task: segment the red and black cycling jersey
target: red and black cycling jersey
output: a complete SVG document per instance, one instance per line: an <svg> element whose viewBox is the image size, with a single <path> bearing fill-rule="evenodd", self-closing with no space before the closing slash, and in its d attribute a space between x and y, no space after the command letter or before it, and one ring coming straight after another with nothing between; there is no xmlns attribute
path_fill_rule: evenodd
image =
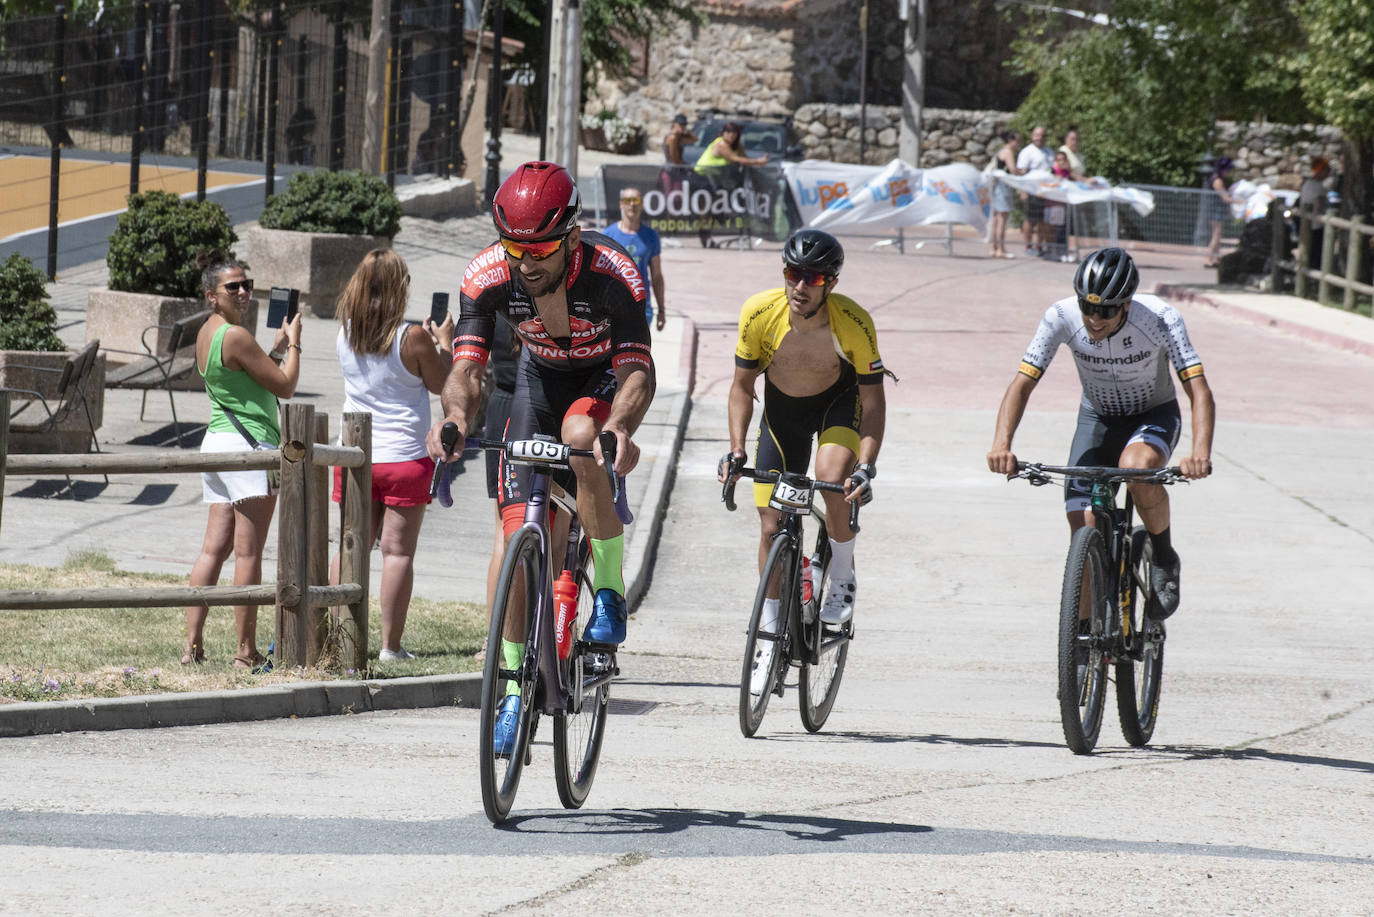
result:
<svg viewBox="0 0 1374 917"><path fill-rule="evenodd" d="M570 338L555 338L546 333L533 299L515 275L499 242L480 252L465 269L461 287L461 314L455 329L454 360L467 359L485 365L489 355L498 314L508 320L536 365L553 370L585 370L608 365L613 369L636 365L651 369L650 336L645 316L646 285L630 257L613 242L597 232L583 231L580 244L572 251L566 284Z"/></svg>

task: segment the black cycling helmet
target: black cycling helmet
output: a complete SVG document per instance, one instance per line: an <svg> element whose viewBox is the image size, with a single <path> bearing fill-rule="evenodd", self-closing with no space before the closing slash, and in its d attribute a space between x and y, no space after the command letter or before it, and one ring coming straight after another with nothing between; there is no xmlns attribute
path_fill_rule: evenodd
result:
<svg viewBox="0 0 1374 917"><path fill-rule="evenodd" d="M1110 247L1092 252L1084 258L1078 267L1074 279L1074 288L1081 304L1102 305L1129 305L1138 285L1139 279L1137 270L1131 257L1122 248Z"/></svg>
<svg viewBox="0 0 1374 917"><path fill-rule="evenodd" d="M782 254L782 259L785 266L807 270L814 270L832 278L837 277L844 262L843 248L835 237L826 232L814 229L801 229L792 234L785 244Z"/></svg>

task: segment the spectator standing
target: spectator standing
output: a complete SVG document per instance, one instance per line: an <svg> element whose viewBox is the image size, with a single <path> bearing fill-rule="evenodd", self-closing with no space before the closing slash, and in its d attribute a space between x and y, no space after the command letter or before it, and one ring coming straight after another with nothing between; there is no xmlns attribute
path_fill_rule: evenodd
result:
<svg viewBox="0 0 1374 917"><path fill-rule="evenodd" d="M437 328L427 317L423 326L404 322L411 278L403 258L390 249L374 249L363 258L338 303L340 326L336 339L336 351L344 377L344 411L372 413L372 544L380 543L383 559L380 592L382 647L378 657L383 661L407 661L416 658L401 645L413 583L413 562L435 464L426 452L425 437L431 424L430 393L440 394L448 371L448 360L441 356L452 352L453 318L448 314ZM342 469L335 468L333 500L342 501ZM338 582L338 555L332 564L331 581Z"/></svg>
<svg viewBox="0 0 1374 917"><path fill-rule="evenodd" d="M1068 206L1066 202L1047 200L1044 209L1045 222L1050 231L1054 233L1054 242L1049 245L1047 254L1053 260L1068 262L1074 260L1067 254L1067 218ZM1070 161L1065 151L1061 149L1055 152L1051 173L1057 178L1066 181L1072 180Z"/></svg>
<svg viewBox="0 0 1374 917"><path fill-rule="evenodd" d="M1326 181L1330 173L1329 159L1323 157L1315 157L1311 163L1312 173L1303 182L1300 189L1299 200L1300 209L1310 216L1322 216L1326 211L1328 203ZM1317 224L1312 226L1309 247L1309 267L1320 267L1323 242L1324 225Z"/></svg>
<svg viewBox="0 0 1374 917"><path fill-rule="evenodd" d="M1021 191L1020 196L1026 211L1023 227L1027 253L1039 254L1044 252L1047 239L1046 227L1044 221L1044 199ZM1031 131L1030 143L1019 151L1016 163L1022 174L1039 171L1050 172L1053 162L1053 154L1045 144L1045 126L1036 124Z"/></svg>
<svg viewBox="0 0 1374 917"><path fill-rule="evenodd" d="M1207 251L1207 259L1204 263L1204 267L1215 267L1219 265L1219 254L1224 224L1231 219L1230 205L1236 200L1229 192L1234 164L1230 157L1222 156L1217 159L1208 186L1212 192L1208 197L1209 217L1211 225L1211 235Z"/></svg>
<svg viewBox="0 0 1374 917"><path fill-rule="evenodd" d="M739 166L760 166L768 164L768 156L749 157L743 148L741 124L728 120L723 126L720 135L707 145L694 165L694 171L709 181L714 189L733 189L741 184ZM703 247L715 247L708 228L701 228L698 233ZM710 221L710 216L702 216L701 220Z"/></svg>
<svg viewBox="0 0 1374 917"><path fill-rule="evenodd" d="M638 188L628 187L621 190L619 197L620 219L604 228L603 233L621 245L633 259L642 277L650 283L653 295L645 303L646 321L660 331L665 327L664 281L661 266L661 241L656 231L643 222L643 194ZM655 321L655 304L657 317Z"/></svg>
<svg viewBox="0 0 1374 917"><path fill-rule="evenodd" d="M1015 257L1006 249L1005 238L1008 218L1013 207L1013 188L1003 181L998 180L994 183L992 195L992 222L990 238L991 256L995 258L1011 258ZM994 156L994 171L1018 176L1021 172L1017 165L1017 156L1022 140L1022 133L1017 130L1008 130L1002 134L1003 145Z"/></svg>
<svg viewBox="0 0 1374 917"><path fill-rule="evenodd" d="M684 158L684 147L688 144L697 142L697 136L687 128L687 117L680 113L675 115L663 143L665 162L670 165L681 166L689 165Z"/></svg>
<svg viewBox="0 0 1374 917"><path fill-rule="evenodd" d="M1066 130L1063 145L1058 149L1066 155L1071 175L1074 180L1085 180L1087 176L1084 162L1079 152L1080 136L1077 125L1070 125Z"/></svg>
<svg viewBox="0 0 1374 917"><path fill-rule="evenodd" d="M301 318L299 314L276 332L273 353L283 353L279 360L261 349L252 333L240 324L250 307L253 284L242 265L223 252L210 251L197 256L206 302L213 313L200 330L196 344L196 363L212 405L211 418L201 445L201 453L244 452L279 446L278 400L293 396L299 379ZM209 506L206 534L190 576L190 586L216 585L225 561L234 554L234 585L255 585L261 582L262 553L276 504L276 487L264 470L203 472L203 499ZM270 668L270 663L256 648L257 605L235 605L236 638L235 667L259 671ZM181 664L202 663L205 658L203 632L208 613L206 604L186 607L186 640Z"/></svg>

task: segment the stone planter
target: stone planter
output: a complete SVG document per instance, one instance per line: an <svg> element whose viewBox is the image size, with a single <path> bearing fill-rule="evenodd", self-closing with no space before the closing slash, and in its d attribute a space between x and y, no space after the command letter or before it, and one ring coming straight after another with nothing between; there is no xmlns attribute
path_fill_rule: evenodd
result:
<svg viewBox="0 0 1374 917"><path fill-rule="evenodd" d="M47 402L49 409L56 411L59 405L58 386L63 365L70 356L69 352L45 352L0 350L0 388L15 388L40 392ZM85 415L79 409L57 425L56 431L45 433L25 433L11 430L8 440L8 450L12 453L57 453L90 451L90 434ZM91 411L91 420L97 431L103 423L103 401L106 366L105 355L100 353L81 388ZM47 417L41 406L35 405L22 412L17 422L36 422ZM26 368L35 366L55 370L50 372ZM14 395L13 409L24 396Z"/></svg>
<svg viewBox="0 0 1374 917"><path fill-rule="evenodd" d="M148 334L148 342L159 354L164 353L168 343L168 329L174 322L209 308L204 297L194 298L169 297L156 294L133 293L102 288L89 290L86 325L86 342L99 339L102 352L113 366L121 366L136 359L143 354L143 333L149 326L162 325L163 329ZM241 324L256 336L259 304L254 300L247 310ZM204 390L199 374L173 382L173 388L180 390Z"/></svg>
<svg viewBox="0 0 1374 917"><path fill-rule="evenodd" d="M272 285L300 290L300 310L322 318L334 318L337 301L363 257L374 248L391 248L391 240L385 237L341 234L297 232L262 228L257 222L250 222L237 229L240 239L234 250L249 266L249 273L256 280L255 301L265 304Z"/></svg>

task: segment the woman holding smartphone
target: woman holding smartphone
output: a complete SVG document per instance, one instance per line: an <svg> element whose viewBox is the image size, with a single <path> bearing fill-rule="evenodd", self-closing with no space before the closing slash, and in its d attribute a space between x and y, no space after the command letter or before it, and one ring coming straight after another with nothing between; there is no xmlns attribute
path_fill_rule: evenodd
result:
<svg viewBox="0 0 1374 917"><path fill-rule="evenodd" d="M382 647L380 661L406 661L416 658L400 644L413 584L413 560L435 466L426 453L425 437L431 425L430 394L440 394L447 375L453 339L453 318L447 312L439 325L427 319L422 326L404 322L410 279L405 261L391 249L375 249L362 259L338 304L340 327L335 345L345 381L344 412L369 411L372 415L372 541L380 542L383 558L380 593ZM334 502L342 500L342 472L335 468ZM331 582L338 582L338 555L331 566Z"/></svg>
<svg viewBox="0 0 1374 917"><path fill-rule="evenodd" d="M301 320L298 315L277 331L273 352L285 351L280 365L259 346L253 334L240 324L250 305L253 286L242 265L222 251L208 251L197 256L206 301L213 313L199 332L196 345L197 365L212 405L211 418L201 446L201 452L239 452L279 446L278 399L290 399L299 380ZM265 470L202 473L203 492L209 511L205 539L190 576L190 586L217 584L224 561L234 553L234 585L260 584L263 548L275 508L276 493ZM257 605L239 605L235 607L237 645L233 666L257 670L267 661L256 647ZM203 630L208 614L207 605L186 608L186 642L181 664L201 663L205 658Z"/></svg>

